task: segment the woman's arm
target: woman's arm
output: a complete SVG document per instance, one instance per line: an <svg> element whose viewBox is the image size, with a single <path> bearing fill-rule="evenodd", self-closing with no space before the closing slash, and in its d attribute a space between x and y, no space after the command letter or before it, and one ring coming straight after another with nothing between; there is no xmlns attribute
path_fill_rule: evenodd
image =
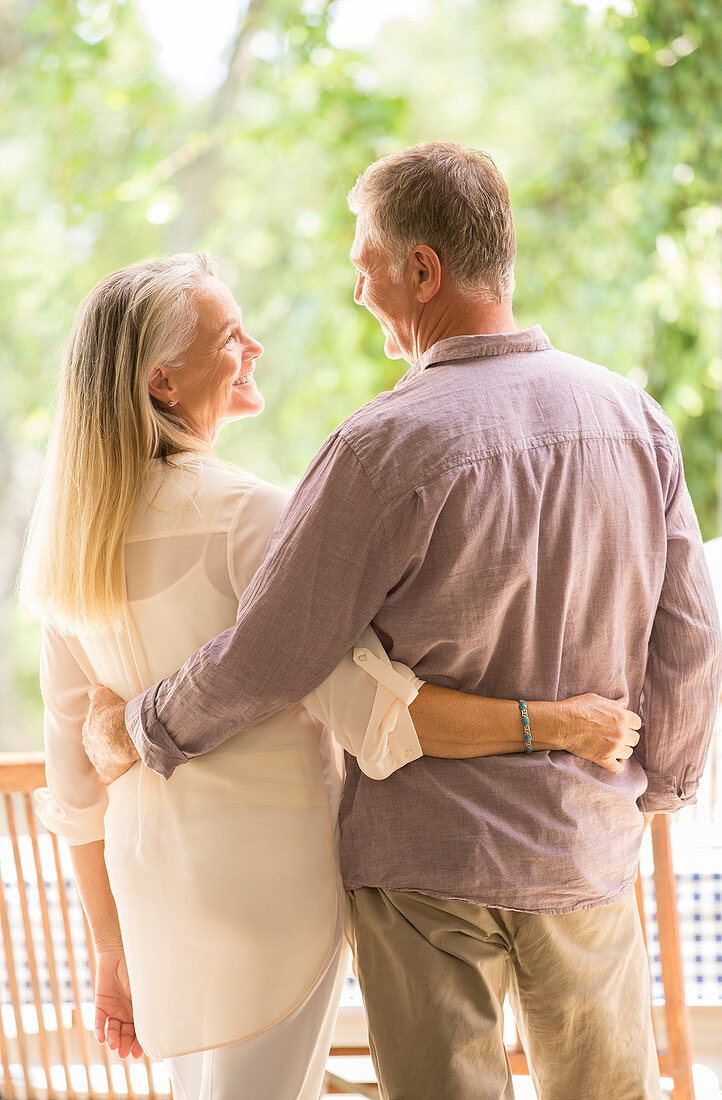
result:
<svg viewBox="0 0 722 1100"><path fill-rule="evenodd" d="M424 683L409 709L424 755L448 758L462 758L524 752L525 745L518 701L489 698ZM615 701L591 693L557 702L527 701L533 750L563 750L591 761L612 772L621 772L639 739L640 717L624 708L625 699Z"/></svg>
<svg viewBox="0 0 722 1100"><path fill-rule="evenodd" d="M310 712L332 730L337 741L356 758L362 771L371 778L382 779L422 755L459 759L526 751L518 701L487 698L433 685L419 680L407 666L390 660L374 630L368 626L357 643L321 685L302 701ZM533 751L561 749L590 760L615 773L623 768L619 761L631 755L631 748L638 740L639 718L623 708L624 699L616 702L591 694L557 702L528 702Z"/></svg>
<svg viewBox="0 0 722 1100"><path fill-rule="evenodd" d="M37 792L37 813L48 830L66 839L69 844L84 844L104 838L104 817L108 801L107 790L100 781L83 748L82 727L88 708L88 690L94 679L91 669L81 667L83 658L75 641L60 635L45 625L42 631L40 662L40 685L44 706L44 740L47 787Z"/></svg>
<svg viewBox="0 0 722 1100"><path fill-rule="evenodd" d="M68 843L77 884L96 948L95 999L96 1003L95 1036L125 1058L129 1054L139 1057L143 1052L135 1036L129 985L116 907L111 893L104 857L104 816L107 804L107 793L83 750L82 727L88 706L88 690L92 674L90 669L82 667L83 655L73 642L44 626L41 646L40 683L44 704L44 736L48 787L36 792L38 816L49 830L65 838Z"/></svg>
<svg viewBox="0 0 722 1100"><path fill-rule="evenodd" d="M73 866L75 878L85 914L89 923L96 952L100 953L122 950L122 941L117 912L108 877L104 857L104 841L97 841L88 844L71 846L69 850Z"/></svg>
<svg viewBox="0 0 722 1100"><path fill-rule="evenodd" d="M70 851L76 881L85 913L92 933L96 954L96 971L94 987L95 1003L94 1031L98 1043L105 1043L122 1058L132 1055L135 1059L142 1057L143 1051L135 1032L131 994L118 917L108 878L104 857L104 841L96 841L88 844L71 846Z"/></svg>

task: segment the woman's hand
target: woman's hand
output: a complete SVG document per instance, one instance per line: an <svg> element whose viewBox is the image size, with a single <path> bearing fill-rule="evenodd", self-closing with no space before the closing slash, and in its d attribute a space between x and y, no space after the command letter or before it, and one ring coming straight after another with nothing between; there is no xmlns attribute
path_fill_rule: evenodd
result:
<svg viewBox="0 0 722 1100"><path fill-rule="evenodd" d="M575 755L589 760L615 774L624 771L624 763L631 755L640 738L641 719L637 714L626 709L627 697L614 701L592 693L565 699L560 705L564 708L562 744L558 746Z"/></svg>
<svg viewBox="0 0 722 1100"><path fill-rule="evenodd" d="M100 1044L105 1043L123 1059L131 1055L136 1059L142 1057L144 1052L136 1037L130 988L124 951L120 948L97 952L95 991L95 1037Z"/></svg>

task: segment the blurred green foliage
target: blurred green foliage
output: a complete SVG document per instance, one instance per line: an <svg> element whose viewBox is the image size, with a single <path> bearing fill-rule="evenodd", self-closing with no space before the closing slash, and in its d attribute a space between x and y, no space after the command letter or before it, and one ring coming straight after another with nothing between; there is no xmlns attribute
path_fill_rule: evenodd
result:
<svg viewBox="0 0 722 1100"><path fill-rule="evenodd" d="M237 36L229 43L226 81L206 98L192 98L158 70L157 51L132 0L7 0L0 10L0 449L2 526L7 530L0 642L8 652L0 687L8 701L0 747L40 742L36 680L37 630L13 607L11 595L63 342L74 311L89 287L112 269L154 254L207 247L219 259L223 276L236 290L250 329L266 346L258 377L268 403L264 417L227 427L218 450L269 479L292 484L327 433L351 411L397 380L400 366L385 360L377 323L352 303L353 274L347 258L354 226L344 198L357 175L376 157L421 140L455 140L489 150L509 180L519 237L516 312L521 327L540 321L558 346L629 375L662 403L680 432L689 484L706 538L717 533L717 463L722 444L719 397L722 382L719 179L722 166L722 11L715 0L620 0L608 5L557 0L437 0L420 22L388 24L366 51L341 50L328 44L335 4L318 0L240 0Z"/></svg>

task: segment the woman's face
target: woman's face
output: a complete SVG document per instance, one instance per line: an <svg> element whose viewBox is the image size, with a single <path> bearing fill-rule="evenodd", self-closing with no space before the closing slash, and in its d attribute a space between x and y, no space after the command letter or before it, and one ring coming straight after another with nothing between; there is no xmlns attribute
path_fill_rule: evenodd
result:
<svg viewBox="0 0 722 1100"><path fill-rule="evenodd" d="M195 434L213 443L222 425L228 421L259 414L264 407L264 400L256 385L255 376L256 362L263 353L263 347L244 330L240 309L228 287L215 277L207 277L195 293L194 299L198 318L196 333L180 368L166 371L159 367L151 376L150 391L162 403L175 402L174 409L186 422Z"/></svg>

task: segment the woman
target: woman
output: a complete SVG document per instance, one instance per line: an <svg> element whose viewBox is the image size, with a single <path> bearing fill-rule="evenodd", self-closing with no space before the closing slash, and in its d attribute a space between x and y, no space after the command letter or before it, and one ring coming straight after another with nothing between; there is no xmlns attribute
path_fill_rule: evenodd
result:
<svg viewBox="0 0 722 1100"><path fill-rule="evenodd" d="M238 306L205 254L148 262L116 273L99 283L81 308L66 351L46 476L32 522L22 580L22 596L44 621L41 682L44 697L48 788L40 797L39 814L47 827L69 839L78 886L97 946L96 1035L122 1055L147 1053L168 1058L176 1098L290 1100L318 1097L345 965L334 832L343 766L326 726L372 778L381 779L423 752L456 757L525 750L518 702L478 698L422 684L409 669L390 661L371 628L314 694L178 769L167 782L139 763L105 790L82 750L81 732L89 685L100 681L128 699L176 668L204 642L232 624L241 594L253 575L288 494L216 459L211 448L224 422L260 413L264 405L253 375L263 348L245 332ZM616 771L638 739L639 720L616 703L587 695L561 703L529 703L536 750L565 748Z"/></svg>

